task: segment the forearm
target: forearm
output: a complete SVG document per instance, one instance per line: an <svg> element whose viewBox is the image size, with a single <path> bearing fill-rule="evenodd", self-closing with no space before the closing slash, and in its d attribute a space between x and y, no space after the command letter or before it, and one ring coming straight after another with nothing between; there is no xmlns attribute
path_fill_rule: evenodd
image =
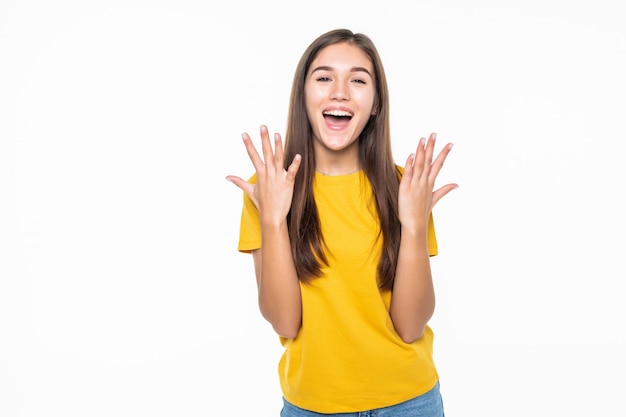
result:
<svg viewBox="0 0 626 417"><path fill-rule="evenodd" d="M301 318L302 312L300 287L293 259L288 232L286 223L282 222L278 225L268 225L262 226L262 246L260 260L257 271L257 279L260 311L265 319L269 321L278 334L285 337L292 338L296 336L301 324Z"/></svg>
<svg viewBox="0 0 626 417"><path fill-rule="evenodd" d="M427 234L425 230L413 234L403 229L390 308L390 315L396 331L403 340L408 343L415 341L422 336L428 322L434 313L435 305L435 296L430 264L427 241Z"/></svg>

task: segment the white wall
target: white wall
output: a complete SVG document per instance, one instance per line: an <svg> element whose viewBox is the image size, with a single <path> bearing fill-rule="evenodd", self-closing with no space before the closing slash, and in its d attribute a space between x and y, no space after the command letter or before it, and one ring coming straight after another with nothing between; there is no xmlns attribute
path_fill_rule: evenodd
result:
<svg viewBox="0 0 626 417"><path fill-rule="evenodd" d="M0 416L208 416L231 406L234 415L278 416L281 400L275 368L281 351L278 341L258 312L251 258L236 252L241 193L223 178L228 174L248 175L253 171L240 139L242 131L257 135L260 123L283 133L292 74L301 53L313 38L331 28L345 27L371 35L383 57L391 90L395 158L402 163L420 136L436 131L440 140L456 144L439 179L461 184L435 208L440 254L433 262L439 304L431 321L447 416L624 415L625 336L624 331L624 174L622 150L626 134L626 32L618 2L529 1L509 6L497 1L301 3L284 1L240 2L118 0L102 2L4 0L0 8Z"/></svg>

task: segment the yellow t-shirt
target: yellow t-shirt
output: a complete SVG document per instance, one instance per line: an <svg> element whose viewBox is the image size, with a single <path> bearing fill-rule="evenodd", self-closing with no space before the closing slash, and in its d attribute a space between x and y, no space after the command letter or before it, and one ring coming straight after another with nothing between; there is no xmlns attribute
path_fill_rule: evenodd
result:
<svg viewBox="0 0 626 417"><path fill-rule="evenodd" d="M389 312L391 291L381 292L377 286L376 271L381 249L381 239L377 239L378 223L370 186L364 174L360 171L353 174L335 176L315 175L314 194L328 251L329 266L323 268L323 276L301 286L303 314L301 330L295 339L279 338L285 349L278 366L280 383L285 399L298 407L320 413L356 412L394 405L425 393L435 386L438 376L432 355L433 335L431 328L427 327L422 338L410 344L404 343L395 331ZM244 196L239 245L239 251L246 252L261 247L261 236L257 209L249 198ZM437 255L437 243L431 214L428 233L429 255Z"/></svg>

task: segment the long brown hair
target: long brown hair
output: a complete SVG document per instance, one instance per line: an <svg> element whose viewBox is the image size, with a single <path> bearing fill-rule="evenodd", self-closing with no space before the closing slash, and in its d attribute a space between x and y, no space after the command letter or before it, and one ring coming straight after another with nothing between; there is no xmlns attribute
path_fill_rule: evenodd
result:
<svg viewBox="0 0 626 417"><path fill-rule="evenodd" d="M302 56L296 68L292 86L285 139L285 169L298 153L302 156L301 166L296 177L292 204L287 219L293 257L298 275L303 282L307 282L321 275L322 266L328 264L324 251L324 240L313 192L313 183L315 175L315 158L312 129L306 110L305 83L310 66L321 50L330 45L345 42L358 47L369 57L373 66L376 95L374 113L359 136L359 163L371 185L379 219L382 238L382 251L377 270L378 286L383 289L391 289L394 280L399 249L401 228L398 216L398 196L400 173L393 159L390 138L388 87L382 62L376 48L368 36L345 29L336 29L321 35L311 43Z"/></svg>

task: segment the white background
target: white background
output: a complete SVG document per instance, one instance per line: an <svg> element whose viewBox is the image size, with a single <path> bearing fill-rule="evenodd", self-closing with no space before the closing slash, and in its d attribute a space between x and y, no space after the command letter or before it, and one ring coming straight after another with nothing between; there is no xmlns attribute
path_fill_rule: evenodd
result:
<svg viewBox="0 0 626 417"><path fill-rule="evenodd" d="M258 312L251 257L236 252L241 202L241 191L223 178L228 174L247 176L253 172L240 138L245 130L257 138L260 123L283 134L293 71L302 52L318 34L342 26L372 36L384 61L391 93L392 132L396 159L402 163L421 137L436 130L440 143L456 143L439 180L461 184L434 209L441 254L432 260L439 305L431 323L436 335L435 351L447 417L626 415L625 385L624 222L623 145L626 138L626 29L618 1L504 1L347 2L231 1L1 1L0 7L0 417L279 415L281 400L275 368L281 352L277 338Z"/></svg>

